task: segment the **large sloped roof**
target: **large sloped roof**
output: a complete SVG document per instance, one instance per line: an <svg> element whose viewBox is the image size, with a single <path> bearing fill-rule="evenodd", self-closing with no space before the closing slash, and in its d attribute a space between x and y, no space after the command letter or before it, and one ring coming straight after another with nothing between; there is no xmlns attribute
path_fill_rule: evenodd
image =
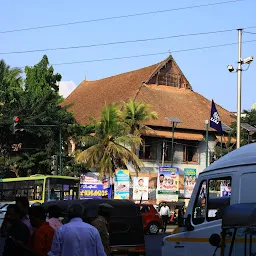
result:
<svg viewBox="0 0 256 256"><path fill-rule="evenodd" d="M154 111L158 112L158 120L149 120L148 125L167 127L171 126L170 120L169 122L165 117L174 118L179 118L181 121L176 128L192 129L197 130L205 130L205 120L209 120L210 115L211 101L210 101L201 95L191 90L181 88L177 88L169 86L164 86L148 85L144 84L141 89L136 99L136 100L149 103ZM220 116L223 123L228 124L235 121L235 119L231 117L231 113L223 108L217 105L218 112Z"/></svg>
<svg viewBox="0 0 256 256"><path fill-rule="evenodd" d="M64 102L63 105L71 104L69 111L73 112L77 121L82 124L89 124L89 117L99 118L100 112L105 104L122 102L131 99L135 99L151 105L152 111L156 111L159 116L157 120L151 120L146 124L154 126L171 127L170 121L166 120L166 117L173 117L181 119L182 123L177 126L180 128L198 130L205 130L205 120L209 119L211 102L201 95L193 91L191 86L171 56L162 62L145 68L94 81L83 81ZM164 79L168 79L169 71L174 68L176 72L175 76L182 77L183 84L186 84L185 88L181 88L157 84L148 84L157 79L159 74L163 75ZM228 125L235 120L230 116L233 114L219 106L217 106L222 122Z"/></svg>

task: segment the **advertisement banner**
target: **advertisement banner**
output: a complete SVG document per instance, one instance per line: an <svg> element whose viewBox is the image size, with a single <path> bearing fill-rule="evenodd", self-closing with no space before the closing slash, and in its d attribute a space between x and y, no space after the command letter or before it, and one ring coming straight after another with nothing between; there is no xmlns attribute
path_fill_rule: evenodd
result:
<svg viewBox="0 0 256 256"><path fill-rule="evenodd" d="M100 180L99 173L89 172L80 176L80 199L97 198L103 198L101 197L111 198L112 187L111 186L109 177L105 177L101 179Z"/></svg>
<svg viewBox="0 0 256 256"><path fill-rule="evenodd" d="M184 171L184 197L187 198L191 198L192 193L196 182L196 169L190 168L185 168Z"/></svg>
<svg viewBox="0 0 256 256"><path fill-rule="evenodd" d="M115 180L114 189L114 199L129 199L129 180L130 182L129 170L116 170L115 175L114 182Z"/></svg>
<svg viewBox="0 0 256 256"><path fill-rule="evenodd" d="M108 197L108 191L107 189L103 189L102 184L81 184L80 187L80 199L97 198Z"/></svg>
<svg viewBox="0 0 256 256"><path fill-rule="evenodd" d="M133 200L148 200L148 188L149 178L147 177L134 177L133 180Z"/></svg>
<svg viewBox="0 0 256 256"><path fill-rule="evenodd" d="M157 198L158 202L163 201L174 202L178 201L179 191L179 173L178 168L172 167L159 167L158 173L157 190Z"/></svg>

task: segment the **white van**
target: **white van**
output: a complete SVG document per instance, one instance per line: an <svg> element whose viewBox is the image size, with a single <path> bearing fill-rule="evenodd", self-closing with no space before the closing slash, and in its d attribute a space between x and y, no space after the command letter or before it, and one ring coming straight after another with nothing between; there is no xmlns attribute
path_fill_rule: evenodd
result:
<svg viewBox="0 0 256 256"><path fill-rule="evenodd" d="M245 203L251 203L256 202L256 142L242 147L226 155L212 164L199 175L186 212L184 224L180 221L180 226L175 230L173 234L165 237L162 244L162 256L171 256L209 255L213 255L215 249L209 244L209 239L212 234L220 234L221 230L221 221L223 209L230 204Z"/></svg>

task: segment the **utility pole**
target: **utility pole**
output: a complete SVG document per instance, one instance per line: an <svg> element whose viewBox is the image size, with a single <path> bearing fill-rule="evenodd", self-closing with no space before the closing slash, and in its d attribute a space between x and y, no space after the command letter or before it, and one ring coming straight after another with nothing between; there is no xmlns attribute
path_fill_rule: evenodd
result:
<svg viewBox="0 0 256 256"><path fill-rule="evenodd" d="M208 166L208 140L209 126L209 121L207 120L205 121L206 127L206 139L205 137L206 145L206 153L205 151L206 155L206 169Z"/></svg>
<svg viewBox="0 0 256 256"><path fill-rule="evenodd" d="M249 66L254 59L253 56L250 56L244 59L242 59L242 33L243 29L238 29L238 67L236 70L232 65L228 65L228 68L229 72L237 72L237 131L236 144L237 148L240 148L241 138L241 96L242 76L242 71L244 71L242 68L243 63L248 65L248 67L246 70L250 67Z"/></svg>
<svg viewBox="0 0 256 256"><path fill-rule="evenodd" d="M164 166L165 156L165 140L163 140L162 149L162 168Z"/></svg>
<svg viewBox="0 0 256 256"><path fill-rule="evenodd" d="M242 35L242 29L238 29L238 59L237 78L237 143L236 141L237 148L240 148L241 134L241 93L242 75Z"/></svg>
<svg viewBox="0 0 256 256"><path fill-rule="evenodd" d="M59 162L60 172L60 176L62 176L62 168L63 170L62 165L62 137L61 126L59 129L59 141L60 139L59 144L59 148L60 146L59 151L60 157L59 158Z"/></svg>

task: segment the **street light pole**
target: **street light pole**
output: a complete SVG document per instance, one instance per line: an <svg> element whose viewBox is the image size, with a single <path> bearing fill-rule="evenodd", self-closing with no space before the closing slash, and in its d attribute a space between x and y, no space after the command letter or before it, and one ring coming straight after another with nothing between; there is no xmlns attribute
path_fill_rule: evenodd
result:
<svg viewBox="0 0 256 256"><path fill-rule="evenodd" d="M175 124L176 123L172 122L172 142L171 157L171 168L173 165L174 151L174 128Z"/></svg>
<svg viewBox="0 0 256 256"><path fill-rule="evenodd" d="M236 142L237 148L240 148L241 136L241 93L242 75L242 29L238 29L238 60L237 79L237 144Z"/></svg>
<svg viewBox="0 0 256 256"><path fill-rule="evenodd" d="M60 155L59 158L59 162L60 172L60 176L62 176L62 137L61 126L59 129L59 141L60 139L59 144L59 148L60 146L59 151Z"/></svg>

